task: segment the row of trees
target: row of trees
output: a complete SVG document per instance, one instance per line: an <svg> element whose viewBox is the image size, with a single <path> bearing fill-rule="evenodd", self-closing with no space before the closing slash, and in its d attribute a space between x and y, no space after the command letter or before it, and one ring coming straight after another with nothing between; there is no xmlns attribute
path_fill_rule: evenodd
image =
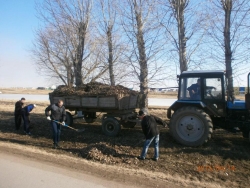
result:
<svg viewBox="0 0 250 188"><path fill-rule="evenodd" d="M42 4L37 4L37 14L42 22L42 27L36 31L36 37L32 51L38 69L49 77L58 79L66 85L71 86L78 86L89 81L101 81L111 85L122 84L139 84L140 92L145 97L140 107L147 107L148 85L157 83L174 77L179 73L186 70L205 69L212 66L216 69L226 69L226 74L229 80L229 88L233 96L233 71L241 71L235 67L243 66L249 59L248 49L249 45L249 19L250 3L246 0L208 0L204 1L186 0L86 0L44 0Z"/></svg>

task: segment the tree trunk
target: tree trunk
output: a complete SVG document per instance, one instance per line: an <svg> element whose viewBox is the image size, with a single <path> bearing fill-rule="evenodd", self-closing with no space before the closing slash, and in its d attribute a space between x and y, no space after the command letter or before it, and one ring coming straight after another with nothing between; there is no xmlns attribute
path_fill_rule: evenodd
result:
<svg viewBox="0 0 250 188"><path fill-rule="evenodd" d="M142 16L136 3L135 1L135 6L134 4L137 26L137 43L139 54L140 75L139 77L140 81L140 93L142 97L140 101L139 107L142 108L148 108L148 70L146 54L145 48L145 44L143 36L143 29Z"/></svg>
<svg viewBox="0 0 250 188"><path fill-rule="evenodd" d="M72 65L68 63L67 70L67 79L68 85L69 87L73 87L74 81L74 74L72 69Z"/></svg>
<svg viewBox="0 0 250 188"><path fill-rule="evenodd" d="M185 26L184 11L186 7L188 2L185 0L170 0L171 6L173 7L178 28L178 36L179 54L180 72L186 71L187 70L187 66L186 49L186 41L185 30Z"/></svg>
<svg viewBox="0 0 250 188"><path fill-rule="evenodd" d="M233 84L233 80L232 59L231 40L231 32L230 34L231 24L230 26L231 20L232 2L232 0L221 0L222 4L224 8L225 14L225 19L224 36L225 54L226 73L226 76L228 80L228 97L233 100L234 100L234 93Z"/></svg>
<svg viewBox="0 0 250 188"><path fill-rule="evenodd" d="M78 60L76 64L75 65L74 69L75 75L75 85L77 86L81 86L83 82L82 81L82 76L81 72L82 66L82 60Z"/></svg>
<svg viewBox="0 0 250 188"><path fill-rule="evenodd" d="M148 73L147 64L145 62L141 62L141 64L140 68L141 66L140 70L141 68L140 75L140 94L142 97L140 101L139 108L148 108L148 81L147 77Z"/></svg>
<svg viewBox="0 0 250 188"><path fill-rule="evenodd" d="M184 5L180 5L179 10L179 14L177 18L178 22L178 29L179 45L179 55L180 61L179 59L180 65L180 71L182 72L187 70L187 66L186 53L186 42L185 31L184 14Z"/></svg>
<svg viewBox="0 0 250 188"><path fill-rule="evenodd" d="M114 70L113 67L114 66L113 63L113 50L112 35L112 26L109 26L107 30L108 45L108 49L109 53L108 60L109 69L110 81L111 86L114 86L115 84Z"/></svg>
<svg viewBox="0 0 250 188"><path fill-rule="evenodd" d="M75 85L78 86L82 85L83 84L82 77L82 64L84 52L84 48L85 42L86 32L88 24L88 21L85 22L87 23L81 22L79 24L79 28L77 48L76 60L74 64L75 80Z"/></svg>

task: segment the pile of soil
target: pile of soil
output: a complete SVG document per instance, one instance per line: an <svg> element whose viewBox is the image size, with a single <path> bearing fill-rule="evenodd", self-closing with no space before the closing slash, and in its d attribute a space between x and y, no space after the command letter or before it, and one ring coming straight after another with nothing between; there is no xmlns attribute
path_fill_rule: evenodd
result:
<svg viewBox="0 0 250 188"><path fill-rule="evenodd" d="M70 87L62 85L60 86L51 93L52 95L57 96L69 96L73 95L75 96L79 96L102 95L108 96L115 95L120 95L124 96L129 95L138 95L138 92L125 87L120 85L112 86L105 84L97 82L90 82L90 83L82 85L83 86L74 87Z"/></svg>

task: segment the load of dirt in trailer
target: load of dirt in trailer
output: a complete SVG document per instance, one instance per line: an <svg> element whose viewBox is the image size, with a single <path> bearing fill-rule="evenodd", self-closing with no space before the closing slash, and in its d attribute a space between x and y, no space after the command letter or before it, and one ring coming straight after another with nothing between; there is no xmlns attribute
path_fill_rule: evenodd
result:
<svg viewBox="0 0 250 188"><path fill-rule="evenodd" d="M104 84L97 82L91 82L87 84L83 84L82 86L74 87L70 87L63 85L60 86L51 93L54 96L69 96L73 95L75 96L79 96L102 95L108 96L113 95L136 95L140 94L138 92L125 87L120 85L112 86L105 84Z"/></svg>

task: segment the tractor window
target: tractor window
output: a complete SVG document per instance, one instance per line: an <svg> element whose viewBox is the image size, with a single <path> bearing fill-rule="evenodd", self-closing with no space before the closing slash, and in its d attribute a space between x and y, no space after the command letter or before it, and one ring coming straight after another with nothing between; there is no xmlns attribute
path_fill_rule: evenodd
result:
<svg viewBox="0 0 250 188"><path fill-rule="evenodd" d="M193 77L191 78L182 78L181 81L180 95L179 98L181 100L200 100L200 78L198 77Z"/></svg>
<svg viewBox="0 0 250 188"><path fill-rule="evenodd" d="M221 78L206 78L204 81L204 98L207 99L222 99L222 85Z"/></svg>

